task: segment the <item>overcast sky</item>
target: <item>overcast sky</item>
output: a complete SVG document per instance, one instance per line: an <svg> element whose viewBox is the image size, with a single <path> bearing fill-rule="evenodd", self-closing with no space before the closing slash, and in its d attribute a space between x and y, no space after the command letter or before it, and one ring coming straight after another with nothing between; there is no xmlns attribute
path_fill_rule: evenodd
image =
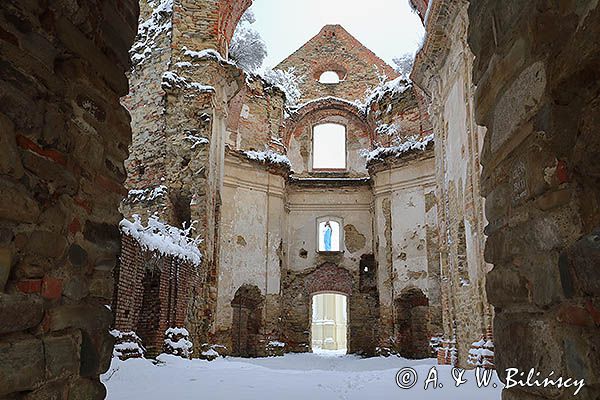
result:
<svg viewBox="0 0 600 400"><path fill-rule="evenodd" d="M252 8L256 17L253 27L260 32L267 45L268 53L264 66L272 68L318 33L323 26L329 24L340 24L363 44L392 66L392 58L409 52L413 53L418 49L424 30L419 18L411 9L407 0L261 0L254 0Z"/></svg>

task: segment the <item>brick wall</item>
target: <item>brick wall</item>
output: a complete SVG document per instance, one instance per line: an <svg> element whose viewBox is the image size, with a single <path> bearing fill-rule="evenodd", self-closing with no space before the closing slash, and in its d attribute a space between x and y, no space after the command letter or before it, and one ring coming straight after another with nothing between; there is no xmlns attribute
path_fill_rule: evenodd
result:
<svg viewBox="0 0 600 400"><path fill-rule="evenodd" d="M117 271L117 282L113 307L115 318L115 329L125 332L132 331L136 332L148 351L148 355L155 355L162 352L165 329L171 327L185 327L190 299L192 292L199 292L199 272L196 266L169 255L163 255L143 250L135 239L127 235L123 235L120 261ZM201 343L193 340L198 349Z"/></svg>
<svg viewBox="0 0 600 400"><path fill-rule="evenodd" d="M286 70L291 67L295 68L297 75L303 78L300 88L302 94L301 103L307 101L329 96L346 99L351 101L364 99L366 90L379 84L378 74L385 74L390 80L399 76L394 69L388 65L363 45L340 25L326 25L320 32L295 52L279 64L276 68ZM321 73L330 70L337 71L341 81L337 84L323 84L318 81Z"/></svg>

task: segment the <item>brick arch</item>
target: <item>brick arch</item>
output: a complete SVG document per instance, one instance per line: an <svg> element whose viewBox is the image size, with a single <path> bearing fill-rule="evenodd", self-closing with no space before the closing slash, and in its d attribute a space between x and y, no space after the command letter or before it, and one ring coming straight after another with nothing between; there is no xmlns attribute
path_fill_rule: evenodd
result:
<svg viewBox="0 0 600 400"><path fill-rule="evenodd" d="M201 0L177 0L173 7L173 15L174 23L178 29L174 32L173 41L178 48L186 47L195 50L201 50L211 48L217 50L222 56L226 58L229 44L240 19L243 14L252 4L252 0Z"/></svg>
<svg viewBox="0 0 600 400"><path fill-rule="evenodd" d="M312 294L320 292L339 292L350 296L352 292L353 281L352 276L347 270L332 263L324 263L316 269L316 270L306 277L306 288L308 293L312 295Z"/></svg>
<svg viewBox="0 0 600 400"><path fill-rule="evenodd" d="M331 115L340 115L358 123L362 127L363 131L367 133L372 145L374 138L374 130L367 120L366 114L355 105L350 102L335 98L330 97L315 101L309 102L297 110L289 119L285 130L284 139L285 145L289 147L291 139L295 132L300 128L312 123L312 121Z"/></svg>
<svg viewBox="0 0 600 400"><path fill-rule="evenodd" d="M252 4L252 0L219 0L219 17L217 23L217 31L219 50L220 54L225 54L233 36L236 27L241 17L244 13Z"/></svg>

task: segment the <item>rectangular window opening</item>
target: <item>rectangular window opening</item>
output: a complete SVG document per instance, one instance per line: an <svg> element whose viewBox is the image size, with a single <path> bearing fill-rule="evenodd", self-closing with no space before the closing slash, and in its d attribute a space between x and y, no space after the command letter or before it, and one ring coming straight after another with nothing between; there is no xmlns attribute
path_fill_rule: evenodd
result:
<svg viewBox="0 0 600 400"><path fill-rule="evenodd" d="M318 170L346 170L346 128L343 124L325 123L313 127L313 169Z"/></svg>

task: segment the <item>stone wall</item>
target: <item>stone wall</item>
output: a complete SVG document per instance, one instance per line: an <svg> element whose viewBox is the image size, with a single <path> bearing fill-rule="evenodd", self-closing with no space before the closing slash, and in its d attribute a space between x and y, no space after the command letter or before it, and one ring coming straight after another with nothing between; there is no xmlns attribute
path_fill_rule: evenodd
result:
<svg viewBox="0 0 600 400"><path fill-rule="evenodd" d="M426 136L432 133L432 128L427 110L428 102L420 93L420 89L407 81L400 81L398 90L389 90L374 98L368 109L367 118L369 125L374 128L373 145L385 147L394 146L399 144L414 136Z"/></svg>
<svg viewBox="0 0 600 400"><path fill-rule="evenodd" d="M130 139L129 117L119 103L119 97L127 93L126 69L129 65L128 50L134 38L138 11L137 2L107 0L82 3L3 1L0 7L0 184L0 355L0 398L103 399L106 391L97 377L109 367L113 341L108 332L112 317L106 306L111 303L113 285L112 272L119 252L118 205L124 194L125 171L123 165Z"/></svg>
<svg viewBox="0 0 600 400"><path fill-rule="evenodd" d="M155 213L165 223L179 227L192 224L203 240L200 247L203 254L198 290L191 291L187 318L185 324L194 343L209 343L215 311L220 254L219 226L228 110L228 103L245 84L243 72L225 60L229 41L239 18L251 2L247 1L214 0L196 1L177 0L172 3L165 1L148 2L141 0L143 12L137 39L130 53L135 64L130 74L131 91L123 102L132 114L133 143L127 164L129 197L121 208L127 219L138 213L144 218ZM141 192L158 196L137 196Z"/></svg>
<svg viewBox="0 0 600 400"><path fill-rule="evenodd" d="M476 125L474 117L474 87L471 77L473 56L466 42L467 20L467 2L439 1L433 4L429 10L426 28L429 33L423 47L416 57L415 65L411 77L425 92L430 99L430 115L435 136L436 187L438 222L437 231L440 243L441 277L443 297L443 332L445 339L456 343L458 365L462 367L473 367L467 362L472 343L484 337L491 324L492 311L485 292L486 274L492 267L484 261L483 252L485 219L479 181L480 169L479 162L484 129Z"/></svg>
<svg viewBox="0 0 600 400"><path fill-rule="evenodd" d="M295 52L279 64L276 68L286 70L293 68L296 74L302 81L299 88L302 94L300 103L325 97L335 97L352 101L365 99L365 91L380 84L379 77L384 75L393 80L399 76L393 69L357 40L340 25L326 25L320 32ZM319 83L320 74L326 71L336 71L340 79L340 83L334 84Z"/></svg>
<svg viewBox="0 0 600 400"><path fill-rule="evenodd" d="M468 41L474 54L475 112L477 122L487 128L481 157L483 168L481 182L487 218L485 256L494 266L487 279L487 294L496 311L494 322L497 367L503 378L505 368L512 367L525 371L534 368L544 377L552 370L554 375L585 380L585 386L578 396L582 398L597 398L600 392L598 347L599 301L598 238L600 194L598 152L600 145L598 133L600 47L597 40L600 33L600 7L597 2L550 3L542 1L514 2L472 1L468 11L469 20ZM527 398L572 398L574 389L514 388L504 393L504 399Z"/></svg>
<svg viewBox="0 0 600 400"><path fill-rule="evenodd" d="M228 104L227 137L227 144L231 149L264 151L266 147L271 149L284 154L283 136L285 95L276 87L269 85L258 77L250 77L246 80L246 84Z"/></svg>

